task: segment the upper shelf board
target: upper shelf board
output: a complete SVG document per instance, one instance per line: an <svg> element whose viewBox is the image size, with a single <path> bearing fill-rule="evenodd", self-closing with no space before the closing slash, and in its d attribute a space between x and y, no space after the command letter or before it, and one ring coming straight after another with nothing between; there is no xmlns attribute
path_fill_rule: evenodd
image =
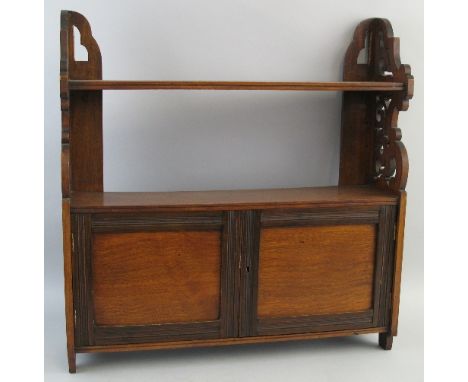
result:
<svg viewBox="0 0 468 382"><path fill-rule="evenodd" d="M404 90L404 84L400 82L359 82L353 81L331 82L242 82L210 81L124 81L102 80L68 80L69 90L160 90L164 89L181 90L245 90L290 91L399 91Z"/></svg>

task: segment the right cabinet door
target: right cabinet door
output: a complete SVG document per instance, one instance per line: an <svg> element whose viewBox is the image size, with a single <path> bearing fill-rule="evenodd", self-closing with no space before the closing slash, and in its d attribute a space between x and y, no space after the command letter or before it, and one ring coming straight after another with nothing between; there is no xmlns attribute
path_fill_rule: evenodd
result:
<svg viewBox="0 0 468 382"><path fill-rule="evenodd" d="M247 262L248 286L251 296L247 301L246 313L250 328L240 335L272 335L359 329L386 326L389 314L391 285L393 269L393 251L395 206L390 206L301 210L263 211L259 217L259 229L257 250L252 251Z"/></svg>

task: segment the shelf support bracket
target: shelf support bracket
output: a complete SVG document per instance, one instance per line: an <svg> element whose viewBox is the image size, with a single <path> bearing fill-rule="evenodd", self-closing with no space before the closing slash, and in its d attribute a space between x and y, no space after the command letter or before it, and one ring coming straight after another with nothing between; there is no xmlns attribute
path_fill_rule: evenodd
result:
<svg viewBox="0 0 468 382"><path fill-rule="evenodd" d="M65 199L74 191L103 192L103 149L102 126L102 90L86 91L70 90L69 80L102 80L102 61L99 47L92 35L90 25L84 16L76 12L66 10L61 12L61 22L60 41L61 45L60 68L60 89L62 116L62 194ZM74 55L74 31L75 27L80 33L80 42L88 52L88 61L76 61Z"/></svg>
<svg viewBox="0 0 468 382"><path fill-rule="evenodd" d="M397 128L398 113L408 109L409 101L413 96L414 82L409 65L401 64L399 50L399 38L393 36L392 26L387 19L373 18L362 21L356 28L353 40L345 54L343 77L343 81L396 81L404 84L403 90L395 92L383 92L379 91L366 93L349 92L343 93L341 139L340 170L339 185L355 185L376 183L380 186L397 191L405 189L409 166L406 149L401 140L401 131ZM367 62L362 62L361 57L365 57Z"/></svg>

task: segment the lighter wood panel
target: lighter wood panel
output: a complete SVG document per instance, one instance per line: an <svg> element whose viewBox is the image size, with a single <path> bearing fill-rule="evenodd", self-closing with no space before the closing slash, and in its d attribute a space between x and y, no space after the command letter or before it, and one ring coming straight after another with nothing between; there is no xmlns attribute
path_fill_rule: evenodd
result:
<svg viewBox="0 0 468 382"><path fill-rule="evenodd" d="M133 325L217 320L219 316L221 248L221 233L217 231L192 231L170 232L106 233L95 234L93 238L93 293L96 325Z"/></svg>
<svg viewBox="0 0 468 382"><path fill-rule="evenodd" d="M258 312L259 318L331 314L362 311L372 308L374 262L375 258L376 230L375 225L339 225L337 226L325 226L278 228L263 228L261 234L259 261Z"/></svg>

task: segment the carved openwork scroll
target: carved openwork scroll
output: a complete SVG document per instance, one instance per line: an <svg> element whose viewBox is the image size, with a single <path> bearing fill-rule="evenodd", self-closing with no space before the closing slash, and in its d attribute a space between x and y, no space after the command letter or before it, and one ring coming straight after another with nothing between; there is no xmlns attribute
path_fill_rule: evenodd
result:
<svg viewBox="0 0 468 382"><path fill-rule="evenodd" d="M375 99L374 136L374 155L375 173L374 178L380 185L387 186L395 190L405 190L408 173L408 161L406 149L404 145L401 141L401 130L395 126L399 110L397 105L395 105L395 99L387 95L377 95Z"/></svg>
<svg viewBox="0 0 468 382"><path fill-rule="evenodd" d="M401 63L399 53L399 39L393 36L392 26L387 19L368 19L360 23L355 31L353 40L346 52L343 79L347 81L385 81L400 82L404 84L404 90L397 92L376 92L365 94L346 93L343 97L342 128L342 142L340 166L340 184L364 184L374 182L382 186L397 190L405 190L408 171L408 160L406 150L401 140L401 132L397 125L399 111L408 110L409 102L413 95L413 78L410 67Z"/></svg>

